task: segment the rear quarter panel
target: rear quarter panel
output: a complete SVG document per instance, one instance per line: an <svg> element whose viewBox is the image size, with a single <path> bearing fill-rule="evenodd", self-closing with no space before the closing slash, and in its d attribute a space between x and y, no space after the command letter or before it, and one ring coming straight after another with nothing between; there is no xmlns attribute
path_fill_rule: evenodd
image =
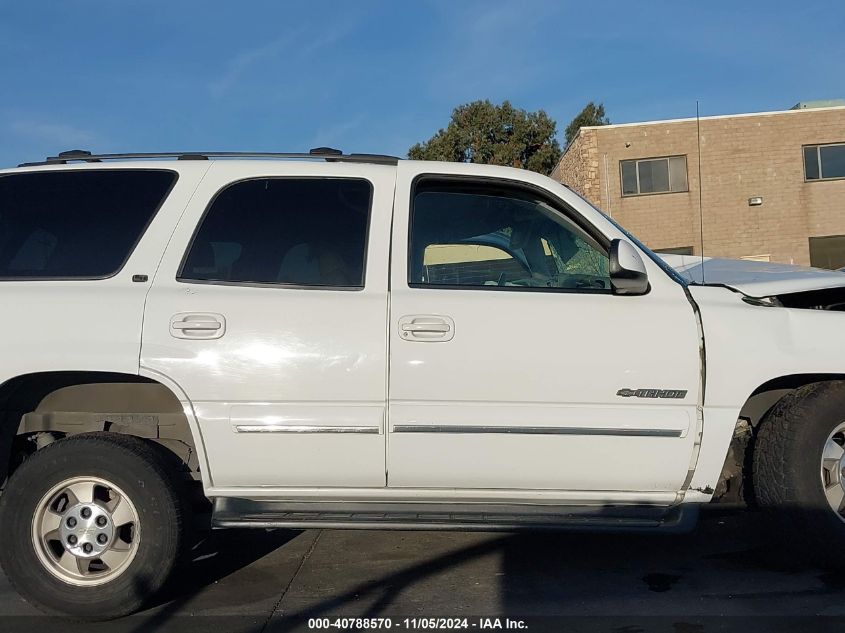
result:
<svg viewBox="0 0 845 633"><path fill-rule="evenodd" d="M180 216L206 170L208 164L186 164L176 167L162 164L161 168L178 171L178 180L122 269L111 278L94 280L74 280L0 281L0 384L23 374L52 371L104 371L138 374L144 302L150 283L133 283L132 275L146 275L152 280L166 245ZM74 167L46 167L0 172L0 177L15 173L80 168ZM128 169L133 163L115 165L89 165L83 169Z"/></svg>

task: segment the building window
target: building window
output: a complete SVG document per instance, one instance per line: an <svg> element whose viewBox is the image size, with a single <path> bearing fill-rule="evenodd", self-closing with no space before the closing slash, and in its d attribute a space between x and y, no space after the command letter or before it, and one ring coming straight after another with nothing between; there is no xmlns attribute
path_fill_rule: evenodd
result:
<svg viewBox="0 0 845 633"><path fill-rule="evenodd" d="M809 237L809 245L811 266L819 268L831 269L835 270L845 267L845 235L840 235L836 236Z"/></svg>
<svg viewBox="0 0 845 633"><path fill-rule="evenodd" d="M833 144L804 146L805 181L837 179L845 178L845 143Z"/></svg>
<svg viewBox="0 0 845 633"><path fill-rule="evenodd" d="M682 247L674 247L670 248L654 249L654 252L660 254L690 255L693 255L693 246L684 246Z"/></svg>
<svg viewBox="0 0 845 633"><path fill-rule="evenodd" d="M620 161L622 188L622 195L627 196L688 191L686 155L667 157Z"/></svg>

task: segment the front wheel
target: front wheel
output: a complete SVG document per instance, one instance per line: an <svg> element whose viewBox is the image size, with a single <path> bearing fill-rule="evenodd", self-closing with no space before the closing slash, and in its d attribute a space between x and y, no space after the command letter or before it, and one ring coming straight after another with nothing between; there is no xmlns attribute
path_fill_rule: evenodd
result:
<svg viewBox="0 0 845 633"><path fill-rule="evenodd" d="M753 483L756 499L761 506L775 514L787 532L790 542L806 549L823 565L838 566L845 564L845 381L830 381L801 387L779 401L763 421L755 445L753 460Z"/></svg>
<svg viewBox="0 0 845 633"><path fill-rule="evenodd" d="M183 545L185 524L178 472L173 471L161 452L140 438L98 432L60 440L35 453L12 475L0 500L0 562L11 584L30 602L43 611L90 619L108 619L134 612L165 583Z"/></svg>

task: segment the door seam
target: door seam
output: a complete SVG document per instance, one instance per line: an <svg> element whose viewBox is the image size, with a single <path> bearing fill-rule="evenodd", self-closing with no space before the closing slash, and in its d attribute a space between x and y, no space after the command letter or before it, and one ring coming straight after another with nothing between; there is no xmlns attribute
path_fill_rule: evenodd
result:
<svg viewBox="0 0 845 633"><path fill-rule="evenodd" d="M390 434L391 370L392 360L391 347L392 309L392 287L394 220L395 216L398 173L398 169L394 169L394 178L389 230L388 249L387 284L385 343L386 358L385 371L384 445L384 487L389 488L389 456Z"/></svg>

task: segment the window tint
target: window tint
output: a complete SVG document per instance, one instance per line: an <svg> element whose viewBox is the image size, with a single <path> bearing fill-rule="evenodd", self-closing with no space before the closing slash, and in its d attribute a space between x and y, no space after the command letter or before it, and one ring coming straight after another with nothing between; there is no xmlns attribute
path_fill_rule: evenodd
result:
<svg viewBox="0 0 845 633"><path fill-rule="evenodd" d="M371 187L370 182L358 179L272 178L239 182L223 190L214 200L197 232L178 279L186 280L363 288L367 232L369 221Z"/></svg>
<svg viewBox="0 0 845 633"><path fill-rule="evenodd" d="M0 177L0 278L10 279L89 278L107 277L120 271L176 179L176 173L160 170L90 170L23 173Z"/></svg>
<svg viewBox="0 0 845 633"><path fill-rule="evenodd" d="M599 244L547 203L521 191L489 185L467 185L451 183L423 182L415 191L412 214L409 261L409 284L413 286L502 287L519 289L542 288L602 291L610 291L607 253Z"/></svg>
<svg viewBox="0 0 845 633"><path fill-rule="evenodd" d="M688 190L686 156L674 156L661 158L620 161L622 188L622 196L675 192L684 192Z"/></svg>
<svg viewBox="0 0 845 633"><path fill-rule="evenodd" d="M834 179L845 178L845 143L807 146L803 147L805 171L805 180L815 180Z"/></svg>

